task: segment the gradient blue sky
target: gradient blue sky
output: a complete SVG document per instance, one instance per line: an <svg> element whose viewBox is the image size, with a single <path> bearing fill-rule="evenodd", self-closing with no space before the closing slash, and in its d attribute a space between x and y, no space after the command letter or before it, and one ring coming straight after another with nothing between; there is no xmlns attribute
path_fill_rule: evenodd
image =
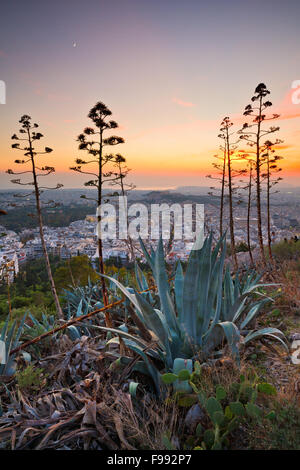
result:
<svg viewBox="0 0 300 470"><path fill-rule="evenodd" d="M271 90L274 110L282 113L280 137L285 139L285 175L291 183L298 184L300 173L299 151L300 123L300 107L290 103L291 82L300 78L300 59L299 36L300 2L295 0L282 1L215 1L205 2L193 0L100 0L47 2L29 1L9 1L1 6L0 29L0 79L5 81L7 86L7 105L0 105L0 187L9 187L9 176L3 172L18 156L10 147L9 137L17 128L17 122L22 114L28 113L39 123L45 136L44 143L54 149L50 163L57 167L58 175L50 177L70 187L80 186L84 178L68 171L78 153L75 137L89 123L86 117L89 109L96 101L101 100L110 108L121 127L117 133L126 139L126 144L117 149L127 157L129 167L133 168L131 179L140 187L171 187L179 185L207 184L205 177L218 147L218 124L225 115L230 115L240 123L240 114L248 103L257 84L263 80Z"/></svg>

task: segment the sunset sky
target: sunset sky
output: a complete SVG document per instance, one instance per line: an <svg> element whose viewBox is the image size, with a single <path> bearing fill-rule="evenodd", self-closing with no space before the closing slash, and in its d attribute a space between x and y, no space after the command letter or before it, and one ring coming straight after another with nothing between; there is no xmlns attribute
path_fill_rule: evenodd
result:
<svg viewBox="0 0 300 470"><path fill-rule="evenodd" d="M1 4L0 19L0 80L5 81L7 89L6 105L0 104L0 188L11 188L9 175L4 173L7 168L15 168L13 161L21 156L11 147L10 137L17 129L21 114L30 114L45 136L42 143L55 149L46 162L56 167L57 173L49 179L60 182L67 187L79 187L86 178L68 171L75 158L85 156L77 150L76 136L90 123L87 117L89 109L100 99L113 111L113 117L120 125L117 134L125 138L126 143L116 149L127 158L128 166L133 169L129 179L140 188L166 188L181 185L209 185L205 175L211 172L211 164L219 145L218 126L224 116L230 116L239 128L243 120L241 115L259 82L264 82L271 91L272 112L281 114L278 124L281 128L278 137L285 140L279 154L286 158L283 163L285 182L300 186L300 104L292 104L292 83L300 78L300 0L207 1L197 0L100 0L72 1L66 0L47 2L29 0L25 2L11 0Z"/></svg>

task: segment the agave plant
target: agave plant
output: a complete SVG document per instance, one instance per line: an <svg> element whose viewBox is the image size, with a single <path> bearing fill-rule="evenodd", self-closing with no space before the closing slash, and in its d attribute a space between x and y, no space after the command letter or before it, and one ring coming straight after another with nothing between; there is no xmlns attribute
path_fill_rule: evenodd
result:
<svg viewBox="0 0 300 470"><path fill-rule="evenodd" d="M88 285L83 287L73 287L72 290L68 290L64 289L64 297L66 301L65 313L66 315L66 320L70 320L74 317L79 317L95 310L103 307L101 287L97 284L92 284L89 278ZM73 342L78 339L83 335L89 335L88 327L83 327L76 325L67 326L67 332Z"/></svg>
<svg viewBox="0 0 300 470"><path fill-rule="evenodd" d="M198 356L204 360L223 344L226 339L235 359L239 362L239 347L263 336L278 341L286 347L284 336L280 330L273 328L248 331L245 337L241 335L241 330L245 330L270 299L260 293L260 289L268 285L259 283L259 277L254 273L247 273L240 281L237 274L233 279L228 268L224 269L226 247L224 237L220 239L216 246L212 248L212 235L206 238L202 247L198 248L196 243L190 254L185 274L180 263L177 266L174 281L169 284L162 241L159 241L156 251L147 251L142 241L141 245L156 282L160 304L159 309L152 305L148 294L140 294L133 289L125 287L115 279L109 278L127 298L134 310L131 315L137 327L135 335L116 329L109 330L122 336L127 347L139 354L144 363L139 369L147 369L158 386L158 375L151 359L158 359L163 362L165 370L172 372L176 359L190 360ZM150 337L154 345L149 347Z"/></svg>
<svg viewBox="0 0 300 470"><path fill-rule="evenodd" d="M64 295L66 302L65 312L67 320L85 315L97 309L101 309L104 305L102 299L102 289L100 284L92 284L89 278L88 286L80 287L73 287L72 290L64 290ZM89 322L84 326L72 325L67 327L67 331L72 341L74 341L84 335L90 336L90 329L93 323ZM116 285L113 281L118 278L116 273L111 279L108 286L111 298L115 301L120 300L120 296L118 294L118 290ZM128 303L125 303L125 312L127 312Z"/></svg>
<svg viewBox="0 0 300 470"><path fill-rule="evenodd" d="M54 329L56 325L56 319L54 315L48 315L43 312L40 320L36 318L30 313L28 314L28 318L30 321L28 325L27 321L24 325L23 333L22 334L21 339L27 341L33 340L33 339ZM39 357L41 353L39 343L31 345ZM44 340L47 347L50 343L50 336ZM57 334L51 336L51 338L56 338Z"/></svg>
<svg viewBox="0 0 300 470"><path fill-rule="evenodd" d="M89 278L87 286L82 286L73 287L69 290L64 289L64 298L66 302L66 308L65 308L67 319L78 316L84 315L96 309L102 308L104 304L102 300L102 289L100 284L93 284ZM117 288L115 284L111 281L108 286L110 293L113 298L118 300L119 298L117 295ZM117 275L111 278L116 280Z"/></svg>
<svg viewBox="0 0 300 470"><path fill-rule="evenodd" d="M66 309L67 315L67 320L74 316L79 316L87 313L103 306L102 299L101 289L98 284L94 285L88 279L88 285L83 287L73 287L72 290L64 290L64 296L67 305Z"/></svg>
<svg viewBox="0 0 300 470"><path fill-rule="evenodd" d="M9 315L7 318L0 335L0 376L11 376L15 374L16 368L15 355L10 352L19 346L20 342L20 337L22 333L25 323L26 315L24 315L18 328L16 329L17 324L16 319L9 329ZM30 357L26 352L22 352L25 360L29 361Z"/></svg>
<svg viewBox="0 0 300 470"><path fill-rule="evenodd" d="M24 328L24 336L25 334L27 340L33 339L34 338L51 330L55 327L55 316L53 315L47 315L43 312L41 320L36 319L30 312L28 316L31 321L31 325L25 323Z"/></svg>

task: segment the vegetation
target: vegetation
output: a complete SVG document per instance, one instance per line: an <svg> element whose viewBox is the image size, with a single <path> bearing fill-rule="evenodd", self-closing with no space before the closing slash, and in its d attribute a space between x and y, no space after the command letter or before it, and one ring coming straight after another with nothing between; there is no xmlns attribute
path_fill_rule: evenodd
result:
<svg viewBox="0 0 300 470"><path fill-rule="evenodd" d="M22 265L19 272L16 276L14 282L10 285L11 309L11 318L19 318L25 314L29 309L37 319L41 319L43 311L50 315L55 313L55 307L51 293L48 277L44 267L44 262L42 258L32 260ZM61 260L57 257L50 256L49 258L53 275L63 308L68 300L65 291L75 290L92 284L94 286L100 282L100 277L92 266L91 262L86 255L72 257L70 260ZM105 274L112 276L117 276L122 282L126 282L130 276L130 271L118 264L117 260L109 259L105 265ZM0 285L0 326L1 320L5 319L8 311L7 290L7 286L5 282ZM101 300L101 293L95 290L95 303Z"/></svg>
<svg viewBox="0 0 300 470"><path fill-rule="evenodd" d="M263 417L263 410L257 403L259 393L270 395L276 395L276 389L269 383L260 383L257 376L247 380L244 375L240 375L238 382L231 382L229 392L221 385L217 385L215 395L207 396L207 391L203 388L200 363L196 362L194 371L190 374L188 370L181 370L179 374L165 374L162 378L165 383L169 384L177 381L188 382L193 391L193 395L185 396L178 392L173 396L179 405L189 407L194 401L194 397L199 402L202 412L206 414L207 421L205 430L200 421L197 425L194 436L190 436L185 444L185 449L204 450L221 450L228 447L229 445L232 432L240 425L242 421L248 418L252 421L257 421ZM273 410L265 414L265 418L272 419L276 416ZM170 444L169 448L172 449L171 440Z"/></svg>
<svg viewBox="0 0 300 470"><path fill-rule="evenodd" d="M144 449L170 449L300 448L300 440L296 432L292 437L289 425L297 429L300 411L295 399L283 394L279 385L264 365L270 355L278 361L278 354L282 355L287 373L285 348L274 349L270 342L277 338L279 346L284 339L279 329L271 325L278 324L278 316L273 304L272 315L267 308L268 302L276 305L276 286L264 285L255 273L231 278L228 268L224 270L225 248L223 239L213 250L211 236L200 250L193 250L187 267L177 266L174 281L167 282L172 273L164 261L162 244L152 253L145 252L157 289L140 294L136 292L148 289L151 278L135 266L135 281L125 268L121 273L122 282L131 284L134 288L126 288L112 276L107 284L112 301L122 301L121 292L129 300L112 309L116 329L106 329L104 315L100 313L89 320L75 324L26 347L21 353L11 354L9 365L2 366L1 375L8 378L0 385L2 414L5 419L5 424L0 420L0 430L7 449L15 446L10 440L12 426L18 437L17 449L69 448ZM93 311L101 300L101 284L89 281L87 286L75 287L63 292L66 320ZM10 340L15 334L8 329L8 319L0 335L8 351L58 327L54 317L44 315L38 320L30 315L20 323L13 345ZM26 415L20 416L15 386L25 396L42 424L26 431ZM93 416L94 424L82 435L82 427L88 416ZM234 331L242 343L235 343L235 335L226 334L226 329ZM7 410L13 407L16 414L8 419ZM43 412L38 404L42 392L44 404ZM54 380L56 384L55 398L50 388ZM118 274L117 268L108 267L114 275ZM289 415L284 411L283 406L289 406ZM205 291L209 293L205 303L203 295ZM215 326L225 320L226 326ZM292 387L298 384L289 378ZM215 335L216 331L224 332L221 336ZM258 442L258 435L263 435L263 440ZM201 294L201 305L196 297ZM59 411L55 403L61 402ZM269 325L263 324L270 317ZM198 312L194 320L192 312ZM254 322L249 332L245 331ZM262 311L260 321L257 314Z"/></svg>
<svg viewBox="0 0 300 470"><path fill-rule="evenodd" d="M265 84L261 83L256 87L254 96L250 99L252 103L245 106L244 116L254 118L249 122L245 122L241 130L239 131L240 137L249 147L254 149L247 152L254 155L255 167L256 200L257 218L257 224L258 236L261 260L265 267L266 261L263 242L262 229L262 211L261 202L262 184L265 177L263 173L264 166L267 164L267 174L270 176L269 158L270 154L270 150L274 145L283 142L278 139L273 143L269 140L263 141L263 139L268 137L281 129L277 126L271 126L266 129L263 124L267 121L271 121L276 119L280 116L274 113L268 117L265 111L273 105L269 100L265 100L270 93ZM267 175L267 197L268 198L267 211L269 214L270 200L270 179ZM268 222L269 238L270 242L270 225Z"/></svg>
<svg viewBox="0 0 300 470"><path fill-rule="evenodd" d="M297 240L283 242L272 246L272 252L265 250L261 238L262 229L261 196L262 184L266 184L269 209L271 190L276 179L278 157L273 154L274 143L260 142L264 136L279 129L263 130L264 112L272 103L263 100L269 93L265 85L260 83L251 102L258 102L258 106L247 105L244 115L253 117L253 122L244 125L240 135L255 151L235 153L235 143L230 131L232 124L229 118L222 120L221 131L223 156L216 165L221 181L220 239L215 240L212 233L201 243L197 240L186 263L168 264L167 258L172 238L165 250L161 239L149 252L140 239L141 250L148 265L143 270L137 262L123 267L116 259L103 263L102 243L99 237L99 265L96 271L87 256L77 256L64 261L50 256L44 248L44 258L24 264L11 284L8 279L0 288L0 425L1 449L93 449L124 450L147 449L157 450L284 449L300 449L300 421L298 365L291 362L290 345L300 332L299 249ZM104 154L104 147L123 143L123 138L115 136L104 138L103 133L117 127L117 123L109 119L111 111L99 101L88 113L95 128L87 128L78 137L79 149L87 152L88 160L77 159L74 171L86 174L85 165L94 164L93 179L85 184L97 189L96 204L102 203L104 182L112 181L125 195L127 168L121 155ZM263 267L272 260L272 271L267 273L254 265L250 242L237 244L234 237L234 207L240 187L234 184L234 177L244 174L244 169L234 168L238 160L246 164L249 177L247 186L248 230L254 187L256 199L260 253ZM30 163L41 241L44 231L38 176L53 173L54 167L36 168L34 142L42 137L28 116L22 116L20 133L25 135L26 147L21 149L28 160L15 161L19 164ZM251 270L239 272L237 252L250 251ZM228 189L230 245L227 252L224 217L225 191ZM228 251L237 269L232 272ZM14 135L13 140L24 140Z"/></svg>
<svg viewBox="0 0 300 470"><path fill-rule="evenodd" d="M284 240L279 242L275 244L273 244L272 249L273 254L279 261L290 260L299 260L300 256L300 240L295 241L294 239L290 240Z"/></svg>
<svg viewBox="0 0 300 470"><path fill-rule="evenodd" d="M22 371L17 372L16 376L16 380L18 387L21 392L31 391L39 391L44 383L45 377L43 374L44 372L42 368L37 368L32 365L29 365Z"/></svg>
<svg viewBox="0 0 300 470"><path fill-rule="evenodd" d="M219 228L220 237L223 233L223 225L225 202L228 198L230 245L230 252L236 270L238 266L236 254L234 227L234 205L243 202L237 196L242 197L241 190L246 190L247 214L247 243L251 266L255 265L253 257L250 236L250 219L254 195L257 214L257 228L261 262L266 268L266 258L263 240L263 224L262 193L263 189L266 194L266 211L268 242L268 260L273 262L272 250L271 246L272 242L270 208L271 196L275 191L271 189L283 179L276 175L282 170L278 167L278 163L283 157L276 154L276 145L281 144L283 140L277 139L275 141L263 140L281 129L277 126L264 127L265 122L274 120L278 118L278 114L266 116L266 110L272 106L271 102L265 98L271 93L264 83L260 83L256 88L250 104L246 106L243 115L249 118L237 133L232 131L233 123L228 116L222 120L219 137L224 141L220 148L222 156L215 155L219 162L213 162L213 168L218 171L216 176L208 175L210 179L215 180L220 186L209 188L215 191L220 191L220 203ZM248 177L248 181L245 186L234 184L234 177ZM243 142L247 146L247 150L239 147Z"/></svg>
<svg viewBox="0 0 300 470"><path fill-rule="evenodd" d="M85 205L64 205L51 209L44 209L43 214L43 221L46 226L56 227L67 226L72 222L76 220L82 220L88 215L94 212L94 205L88 205L88 203ZM36 227L36 222L35 218L27 217L30 214L34 213L36 207L30 203L26 203L26 206L14 207L7 211L6 217L1 219L1 223L7 230L11 230L19 233L25 229L31 229Z"/></svg>
<svg viewBox="0 0 300 470"><path fill-rule="evenodd" d="M34 193L36 204L36 212L38 223L40 236L48 277L58 316L62 318L63 316L52 273L44 235L44 231L42 215L41 193L43 189L58 189L63 186L59 184L54 188L50 188L40 185L38 178L49 175L55 172L54 168L47 165L41 166L37 166L36 157L39 155L48 154L52 152L52 148L45 147L43 152L37 152L34 146L37 141L44 137L42 133L35 131L39 127L37 123L31 124L31 117L27 115L23 115L19 122L21 125L19 132L24 138L19 137L16 133L12 136L12 140L17 140L18 142L13 144L12 148L24 152L25 159L19 160L21 159L15 160L15 163L21 165L25 165L25 170L20 172L16 172L10 169L6 172L11 175L18 175L31 174L34 181L25 182L21 182L20 178L11 180L15 184L34 187L34 191L28 194L16 195L16 196L24 198ZM52 203L54 201L49 201L48 206ZM19 147L23 143L24 147ZM31 165L28 170L28 164Z"/></svg>
<svg viewBox="0 0 300 470"><path fill-rule="evenodd" d="M276 340L285 346L282 334L278 329L270 328L245 330L253 321L262 308L270 299L266 297L255 299L258 288L262 289L265 284L258 284L259 278L252 273L248 273L241 279L232 279L228 268L224 275L225 243L222 238L213 250L212 247L212 235L206 239L202 249L192 249L184 277L180 262L177 268L174 280L174 293L172 297L165 266L162 241L160 240L156 252L149 254L141 243L157 286L159 298L159 305L153 304L149 294L142 295L134 291L131 292L115 279L109 278L123 293L135 308L138 316L130 309L130 315L137 328L138 335L129 335L127 331L119 333L128 349L134 350L143 360L135 365L150 375L155 385L156 391L160 394L160 379L158 371L151 362L151 358L162 362L164 370L173 371L178 359L191 360L199 356L203 362L219 348L226 338L233 356L239 361L239 345L241 341L240 329L247 331L241 343L245 346L252 341L265 337ZM155 339L155 350L150 344ZM143 351L147 348L147 354Z"/></svg>
<svg viewBox="0 0 300 470"><path fill-rule="evenodd" d="M55 272L54 277L55 283L59 292L69 287L70 286L74 287L87 285L89 280L95 283L99 277L96 273L92 266L90 261L87 255L73 257L69 260L65 261L62 266L58 267Z"/></svg>
<svg viewBox="0 0 300 470"><path fill-rule="evenodd" d="M118 127L117 122L109 119L112 113L103 102L98 102L90 111L88 116L91 120L95 128L88 127L78 136L79 150L83 150L87 152L88 156L88 160L84 160L80 158L76 158L76 166L70 168L74 171L88 175L94 178L86 182L85 186L92 187L97 189L97 196L94 200L97 204L97 226L99 231L101 224L101 205L103 201L103 191L106 184L114 185L115 184L122 184L123 179L127 174L122 171L122 167L126 160L119 154L104 154L105 148L124 143L124 139L115 135L105 138L104 133ZM99 233L98 239L99 273L104 274L104 268L102 238ZM104 276L101 280L102 286L102 293L104 305L108 305L108 296ZM106 322L107 326L112 326L110 315L106 311ZM84 170L85 166L91 164L96 168L91 171ZM92 136L92 140L88 140L88 136ZM87 196L82 196L85 200Z"/></svg>
<svg viewBox="0 0 300 470"><path fill-rule="evenodd" d="M9 325L9 317L7 317L6 321L1 331L0 338L0 346L1 350L0 357L1 355L0 366L0 376L10 376L14 375L17 366L14 353L11 351L19 345L19 341L22 333L25 321L25 315L21 321L21 322L18 328L15 320L10 328Z"/></svg>

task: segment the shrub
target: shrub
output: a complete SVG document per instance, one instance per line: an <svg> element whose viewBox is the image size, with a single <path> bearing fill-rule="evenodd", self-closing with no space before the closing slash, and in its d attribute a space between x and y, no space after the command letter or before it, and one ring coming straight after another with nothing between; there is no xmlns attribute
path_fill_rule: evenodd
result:
<svg viewBox="0 0 300 470"><path fill-rule="evenodd" d="M289 241L282 241L272 245L272 252L275 257L280 261L285 260L295 260L299 259L300 255L300 239L296 242L291 240Z"/></svg>
<svg viewBox="0 0 300 470"><path fill-rule="evenodd" d="M42 368L35 368L33 364L26 367L23 371L18 371L16 374L16 380L20 390L28 392L40 390L43 385L45 384L45 380L46 376Z"/></svg>

